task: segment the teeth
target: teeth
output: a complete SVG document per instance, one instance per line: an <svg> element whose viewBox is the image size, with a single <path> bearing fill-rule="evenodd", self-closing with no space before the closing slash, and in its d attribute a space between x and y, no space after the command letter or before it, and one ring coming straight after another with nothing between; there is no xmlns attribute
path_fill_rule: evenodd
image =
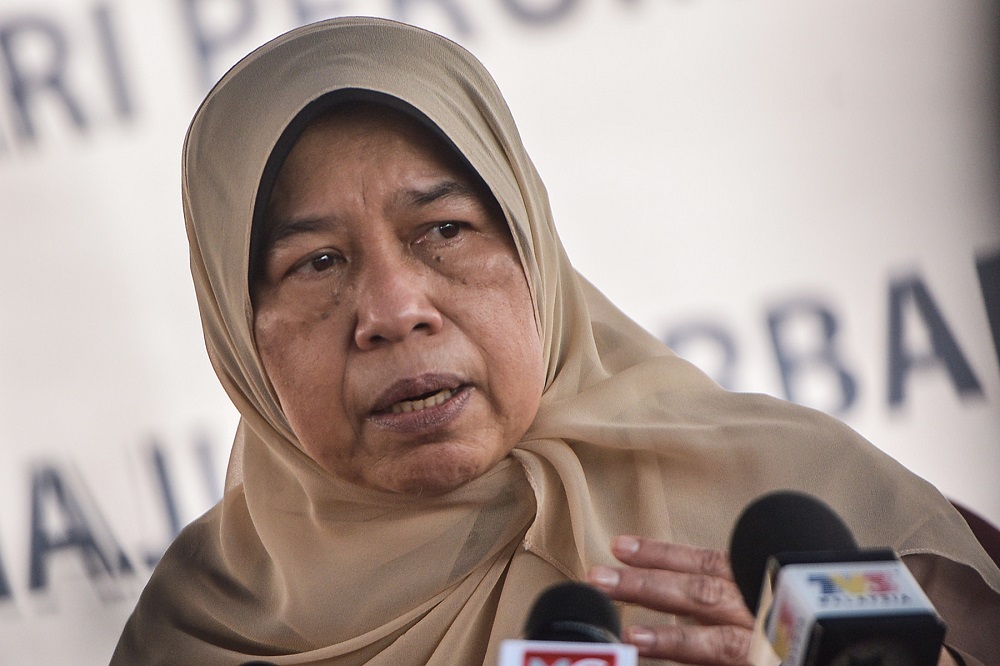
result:
<svg viewBox="0 0 1000 666"><path fill-rule="evenodd" d="M406 400L398 402L392 405L390 409L391 413L398 414L418 411L441 404L451 398L455 392L449 389L442 389L436 393L422 400Z"/></svg>

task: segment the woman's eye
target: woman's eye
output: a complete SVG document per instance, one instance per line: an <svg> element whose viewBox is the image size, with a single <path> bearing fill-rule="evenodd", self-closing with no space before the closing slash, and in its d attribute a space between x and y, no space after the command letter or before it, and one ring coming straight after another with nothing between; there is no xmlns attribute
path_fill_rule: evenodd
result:
<svg viewBox="0 0 1000 666"><path fill-rule="evenodd" d="M340 259L337 255L331 252L323 252L305 260L296 268L296 272L305 273L317 273L322 272L330 268L339 263Z"/></svg>
<svg viewBox="0 0 1000 666"><path fill-rule="evenodd" d="M441 237L448 240L456 238L462 230L462 224L455 222L447 222L436 225L434 228Z"/></svg>

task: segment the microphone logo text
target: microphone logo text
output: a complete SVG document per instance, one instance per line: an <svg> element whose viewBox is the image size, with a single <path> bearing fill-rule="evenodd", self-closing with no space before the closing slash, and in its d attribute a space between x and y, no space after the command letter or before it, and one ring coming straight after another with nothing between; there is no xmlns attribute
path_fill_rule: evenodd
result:
<svg viewBox="0 0 1000 666"><path fill-rule="evenodd" d="M872 572L854 572L841 574L815 573L808 576L807 581L817 586L820 595L818 601L822 606L859 606L909 603L910 598L901 588L894 575L887 571L876 571Z"/></svg>

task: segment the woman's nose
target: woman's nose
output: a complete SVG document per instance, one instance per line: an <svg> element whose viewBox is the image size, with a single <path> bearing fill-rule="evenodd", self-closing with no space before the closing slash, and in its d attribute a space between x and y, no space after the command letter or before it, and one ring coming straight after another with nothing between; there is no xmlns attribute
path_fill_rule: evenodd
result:
<svg viewBox="0 0 1000 666"><path fill-rule="evenodd" d="M364 351L388 343L400 342L413 333L431 335L440 331L443 323L442 315L430 299L428 277L415 260L401 253L382 252L379 257L372 257L360 276L358 294L358 318L355 334L356 345Z"/></svg>

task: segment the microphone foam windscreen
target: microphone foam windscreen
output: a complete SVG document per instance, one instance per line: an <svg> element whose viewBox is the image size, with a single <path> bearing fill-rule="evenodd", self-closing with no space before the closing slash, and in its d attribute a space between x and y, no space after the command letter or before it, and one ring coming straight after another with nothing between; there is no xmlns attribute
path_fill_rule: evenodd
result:
<svg viewBox="0 0 1000 666"><path fill-rule="evenodd" d="M549 588L538 597L525 624L525 636L526 640L590 642L600 643L619 642L621 637L621 624L618 612L610 598L598 589L582 583L569 582L555 585Z"/></svg>
<svg viewBox="0 0 1000 666"><path fill-rule="evenodd" d="M824 503L808 494L791 491L780 491L765 495L748 505L737 520L730 541L730 559L735 580L748 607L753 613L757 610L765 568L770 557L782 553L837 551L857 551L857 545L850 531L837 514Z"/></svg>

